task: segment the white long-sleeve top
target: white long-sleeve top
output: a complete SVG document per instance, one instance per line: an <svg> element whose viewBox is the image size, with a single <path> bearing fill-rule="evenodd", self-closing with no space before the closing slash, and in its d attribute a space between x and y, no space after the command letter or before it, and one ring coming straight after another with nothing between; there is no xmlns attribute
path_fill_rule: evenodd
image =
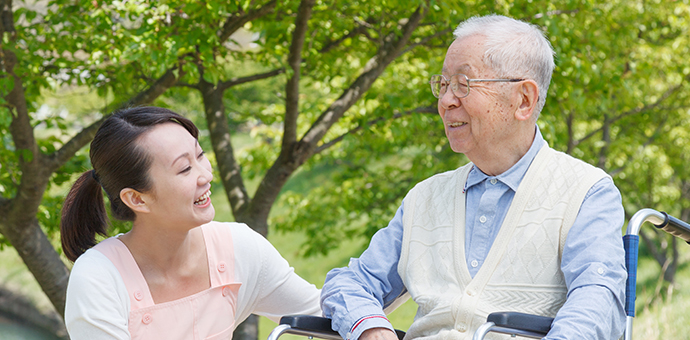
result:
<svg viewBox="0 0 690 340"><path fill-rule="evenodd" d="M278 322L281 316L291 314L321 315L319 304L319 290L314 286L297 275L287 262L267 240L244 224L236 223L226 223L232 230L232 240L235 252L235 280L242 284L238 293L235 315L235 325L241 323L252 313L265 316L274 321ZM91 340L106 339L130 339L128 320L131 307L130 297L122 277L113 263L103 253L91 248L78 258L72 269L68 285L65 314L65 322L72 340L85 339Z"/></svg>

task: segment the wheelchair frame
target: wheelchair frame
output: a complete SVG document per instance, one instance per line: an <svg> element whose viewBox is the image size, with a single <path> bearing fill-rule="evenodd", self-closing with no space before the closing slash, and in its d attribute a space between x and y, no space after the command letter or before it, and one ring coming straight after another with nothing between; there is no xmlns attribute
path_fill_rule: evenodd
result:
<svg viewBox="0 0 690 340"><path fill-rule="evenodd" d="M626 268L628 275L626 285L625 309L626 313L626 326L623 339L632 340L632 327L635 314L636 283L639 241L639 232L644 222L649 222L659 229L682 239L690 244L690 224L662 212L646 208L635 213L628 223L626 234L623 238L624 243ZM482 340L487 333L493 332L539 339L547 335L554 318L513 312L499 312L490 314L487 318L487 322L478 328L472 339L477 340ZM280 324L271 333L267 340L277 340L282 334L292 334L306 336L310 339L314 337L331 340L341 340L340 335L331 329L331 320L326 318L304 315L294 315L281 317ZM396 330L399 339L403 339L405 332Z"/></svg>
<svg viewBox="0 0 690 340"><path fill-rule="evenodd" d="M626 234L623 238L625 251L625 257L627 274L625 304L626 318L626 325L624 335L625 340L632 340L633 321L635 316L636 284L639 242L639 232L644 222L649 222L657 228L682 239L690 245L690 224L676 218L667 213L645 208L635 213L628 223ZM513 336L517 335L539 339L547 335L553 318L511 312L491 313L487 318L487 322L478 328L474 335L472 340L482 340L487 333L492 332L507 334Z"/></svg>

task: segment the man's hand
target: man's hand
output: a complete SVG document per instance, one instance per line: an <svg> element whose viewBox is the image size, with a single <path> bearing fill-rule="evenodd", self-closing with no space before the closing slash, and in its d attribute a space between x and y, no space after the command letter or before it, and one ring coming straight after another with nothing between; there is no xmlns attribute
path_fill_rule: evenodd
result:
<svg viewBox="0 0 690 340"><path fill-rule="evenodd" d="M398 340L397 336L394 332L389 329L385 328L372 328L363 332L359 338L359 340Z"/></svg>

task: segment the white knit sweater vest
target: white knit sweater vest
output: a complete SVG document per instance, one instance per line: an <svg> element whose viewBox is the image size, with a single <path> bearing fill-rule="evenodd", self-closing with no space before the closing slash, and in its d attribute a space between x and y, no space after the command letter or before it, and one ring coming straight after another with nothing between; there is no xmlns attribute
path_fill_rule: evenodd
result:
<svg viewBox="0 0 690 340"><path fill-rule="evenodd" d="M584 162L544 146L536 156L518 188L504 221L484 263L473 279L470 275L465 261L465 195L463 188L472 165L471 163L456 170L436 175L416 185L405 198L403 221L404 234L398 271L411 296L419 306L415 319L407 334L407 339L470 339L477 328L484 323L489 313L500 311L515 311L553 317L565 302L567 290L560 268L560 259L567 234L577 215L585 195L596 182L608 175L603 171ZM491 335L486 339L504 339L504 335Z"/></svg>

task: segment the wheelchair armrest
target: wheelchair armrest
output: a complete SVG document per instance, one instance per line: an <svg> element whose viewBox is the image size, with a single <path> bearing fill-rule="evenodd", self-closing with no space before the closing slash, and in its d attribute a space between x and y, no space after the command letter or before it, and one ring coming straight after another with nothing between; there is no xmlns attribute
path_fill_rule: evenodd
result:
<svg viewBox="0 0 690 340"><path fill-rule="evenodd" d="M487 322L479 327L473 336L472 340L482 340L487 333L492 332L507 334L513 336L517 335L530 338L540 339L548 334L554 318L514 312L498 312L490 314L487 318Z"/></svg>
<svg viewBox="0 0 690 340"><path fill-rule="evenodd" d="M291 315L287 316L283 316L280 320L280 324L271 333L268 338L268 340L276 340L283 334L293 334L323 339L334 340L342 340L342 338L337 331L332 330L331 319L307 315ZM405 332L396 329L396 334L400 340L402 340L405 334Z"/></svg>
<svg viewBox="0 0 690 340"><path fill-rule="evenodd" d="M331 320L327 318L308 315L290 315L288 316L283 316L280 320L280 324L271 333L268 338L268 340L277 340L281 335L286 333L331 340L343 340L337 332L332 330L331 325Z"/></svg>
<svg viewBox="0 0 690 340"><path fill-rule="evenodd" d="M498 327L517 329L542 334L545 336L549 331L553 322L553 318L535 315L513 312L498 312L490 314L487 318L487 322L493 322Z"/></svg>

